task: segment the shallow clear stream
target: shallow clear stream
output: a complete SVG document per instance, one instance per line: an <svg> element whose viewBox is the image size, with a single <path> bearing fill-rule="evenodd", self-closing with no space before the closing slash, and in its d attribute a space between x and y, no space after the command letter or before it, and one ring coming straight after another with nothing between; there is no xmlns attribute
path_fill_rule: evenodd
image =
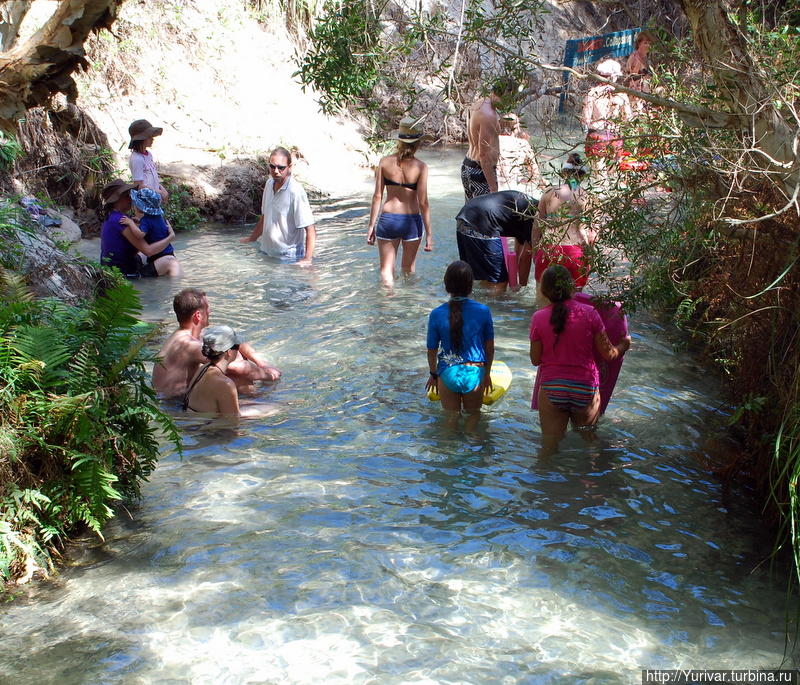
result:
<svg viewBox="0 0 800 685"><path fill-rule="evenodd" d="M179 287L196 284L209 292L213 322L232 324L285 373L282 382L260 394L279 409L271 419L245 422L236 430L186 423L184 459L167 449L131 519L122 514L106 528L104 542L93 540L72 550L70 562L55 580L21 590L22 598L1 608L0 681L18 683L639 683L641 668L777 668L784 656L784 595L759 565L769 545L754 514L707 473L702 457L710 426L722 420L716 386L685 355L675 352L663 330L647 316L631 318L634 342L595 447L587 448L572 434L550 461L537 459L538 420L529 408L533 372L527 359L527 329L534 297L527 291L488 301L494 313L497 353L515 372L507 397L487 411L476 434L447 433L438 408L425 400L425 328L428 311L446 298L440 283L446 264L456 257L453 217L461 204L457 157L452 155L429 155L436 251L418 257L418 275L388 295L378 285L377 252L365 244L369 187L358 200L322 203L318 208L319 256L310 272L275 263L237 240L247 229L217 226L179 237L175 248L189 276L179 283L155 279L139 284L149 318L171 317L170 300Z"/></svg>

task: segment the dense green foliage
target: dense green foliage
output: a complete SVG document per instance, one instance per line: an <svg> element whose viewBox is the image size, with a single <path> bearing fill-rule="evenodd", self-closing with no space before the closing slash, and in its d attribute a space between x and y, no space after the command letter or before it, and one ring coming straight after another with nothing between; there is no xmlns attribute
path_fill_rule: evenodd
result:
<svg viewBox="0 0 800 685"><path fill-rule="evenodd" d="M378 82L379 74L379 60L386 55L379 44L381 34L380 15L384 5L376 8L372 3L350 0L329 0L324 6L322 14L309 33L310 46L303 58L297 73L303 86L317 87L324 83L319 102L322 111L331 114L339 110L342 106L356 104L362 99L367 99Z"/></svg>
<svg viewBox="0 0 800 685"><path fill-rule="evenodd" d="M159 408L144 369L145 347L155 332L137 320L141 307L136 290L120 277L109 276L113 284L87 304L76 308L55 300L35 300L16 275L3 269L0 273L0 578L17 577L35 565L50 566L50 552L58 549L69 535L85 525L99 534L104 523L114 515L113 503L132 500L139 496L141 481L147 478L157 463L159 452L158 434L162 433L180 449L180 438L171 420Z"/></svg>
<svg viewBox="0 0 800 685"><path fill-rule="evenodd" d="M23 154L23 150L19 143L13 135L0 131L0 171L4 170L11 166L15 160L19 158Z"/></svg>
<svg viewBox="0 0 800 685"><path fill-rule="evenodd" d="M343 108L357 109L380 121L383 100L401 100L406 109L391 114L386 123L395 124L395 119L411 110L419 97L436 89L445 106L445 99L463 102L462 82L472 80L476 61L482 59L491 60L493 74L514 81L523 91L530 77L529 62L530 45L525 40L540 27L548 12L548 3L499 0L492 7L476 0L465 1L463 23L456 24L445 9L439 5L427 11L383 1L375 3L370 0L328 0L309 35L309 48L298 57L300 79L304 86L313 87L321 93L320 102L323 111L331 113ZM479 46L485 48L479 58ZM479 84L484 88L492 84Z"/></svg>
<svg viewBox="0 0 800 685"><path fill-rule="evenodd" d="M668 178L680 192L678 205L691 214L690 222L671 219L657 226L678 238L668 248L655 249L651 261L639 260L639 275L654 284L645 291L653 302L673 307L676 321L705 345L706 352L725 376L735 408L729 423L746 448L729 472L749 475L765 495L765 510L779 529L777 547L791 548L800 580L800 502L796 493L800 469L800 226L797 206L787 202L792 191L785 189L785 173L764 163L764 153L754 148L752 131L691 125L674 111L654 107L650 117L636 121L632 131L645 145L658 146L669 155ZM795 132L800 94L797 65L800 30L797 13L765 15L744 5L734 19L760 81L765 86L762 92L751 86L752 111L775 111L777 121L787 121ZM662 33L654 83L667 97L702 108L736 112L724 81L715 77L713 65L702 64L702 70L687 73L686 64L694 52L690 41L672 41Z"/></svg>
<svg viewBox="0 0 800 685"><path fill-rule="evenodd" d="M163 184L169 195L164 208L165 216L175 232L195 230L201 222L202 218L198 209L194 204L187 186L170 179L165 179Z"/></svg>
<svg viewBox="0 0 800 685"><path fill-rule="evenodd" d="M743 450L726 468L729 475L750 478L764 496L764 513L778 530L776 552L786 547L794 556L797 583L800 579L800 499L796 490L800 472L800 217L782 184L786 173L769 168L750 131L701 124L674 108L651 107L647 116L639 117L626 128L627 148L656 163L659 171L642 175L628 174L598 211L607 218L601 238L603 248L614 248L596 261L600 275L630 305L659 306L696 339L725 378L733 406L730 421L731 433L740 440ZM797 67L799 39L798 15L774 15L769 19L745 7L734 17L764 90L751 89L752 112L774 110L795 132L800 89ZM716 75L713 64L698 62L693 40L673 40L664 30L660 34L651 86L661 96L701 110L737 112L726 83ZM649 189L661 185L675 189L668 202L641 204ZM630 260L630 268L621 274L613 259L621 254Z"/></svg>

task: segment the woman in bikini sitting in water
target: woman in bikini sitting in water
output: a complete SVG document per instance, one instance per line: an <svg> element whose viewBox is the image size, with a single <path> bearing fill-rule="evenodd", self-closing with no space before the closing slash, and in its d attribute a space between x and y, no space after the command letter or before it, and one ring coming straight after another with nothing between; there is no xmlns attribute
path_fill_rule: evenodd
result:
<svg viewBox="0 0 800 685"><path fill-rule="evenodd" d="M394 269L398 248L402 242L403 249L401 265L403 275L414 273L416 257L424 228L425 236L425 251L432 251L432 238L427 190L428 166L414 157L424 136L414 118L407 117L400 121L399 129L389 137L397 141L397 152L381 159L376 169L375 184L368 229L367 243L371 245L378 241L381 281L384 286L392 286L394 279ZM381 207L385 188L386 200Z"/></svg>
<svg viewBox="0 0 800 685"><path fill-rule="evenodd" d="M551 264L561 264L570 272L577 290L582 290L588 279L590 268L586 253L596 240L597 232L585 222L589 196L580 184L587 174L587 169L578 153L571 153L561 169L562 182L558 187L548 189L541 197L532 233L532 247L535 252L535 279L537 283L537 302L542 303L540 283L542 275Z"/></svg>
<svg viewBox="0 0 800 685"><path fill-rule="evenodd" d="M225 374L230 363L236 360L239 346L243 342L232 328L224 325L206 327L203 333L203 342L202 353L209 361L200 368L191 380L183 401L183 410L201 414L217 414L226 417L262 417L274 412L274 408L263 405L259 408L253 407L242 408L239 404L238 391L235 382Z"/></svg>

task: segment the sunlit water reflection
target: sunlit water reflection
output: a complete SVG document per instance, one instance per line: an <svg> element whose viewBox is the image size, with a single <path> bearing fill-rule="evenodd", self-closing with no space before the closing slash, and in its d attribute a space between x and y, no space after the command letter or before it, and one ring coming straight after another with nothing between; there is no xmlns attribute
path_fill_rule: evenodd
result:
<svg viewBox="0 0 800 685"><path fill-rule="evenodd" d="M758 564L766 552L756 516L727 498L699 461L709 426L723 418L714 384L671 346L663 330L648 317L632 318L634 341L596 447L587 448L573 435L551 461L537 460L538 421L529 408L533 372L527 360L527 330L533 298L530 291L488 301L494 313L498 357L513 367L515 378L507 397L487 411L476 435L444 432L439 408L423 398L426 371L424 340L427 312L445 298L440 277L456 254L452 219L461 204L457 157L432 158L431 191L436 246L433 255L420 255L418 276L399 284L392 296L378 288L377 254L365 245L368 187L359 200L323 203L318 209L319 253L313 271L274 263L238 241L245 228L208 228L177 240L177 252L190 276L178 284L163 280L139 283L149 318L171 317L170 299L179 286L198 285L209 291L213 321L235 326L285 372L283 381L260 395L280 408L276 416L226 431L186 422L184 460L167 449L131 519L123 514L105 529L105 541L74 549L71 563L56 580L23 590L30 596L3 607L0 678L10 682L241 683L638 683L640 668L749 668L778 666L783 658L784 596Z"/></svg>

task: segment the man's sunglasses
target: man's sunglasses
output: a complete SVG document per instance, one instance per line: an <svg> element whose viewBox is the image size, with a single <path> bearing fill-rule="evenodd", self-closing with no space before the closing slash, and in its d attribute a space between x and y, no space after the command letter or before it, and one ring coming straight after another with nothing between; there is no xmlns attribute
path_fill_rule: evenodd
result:
<svg viewBox="0 0 800 685"><path fill-rule="evenodd" d="M268 165L270 170L276 170L283 171L287 169L289 167L286 165L278 165L270 163Z"/></svg>

